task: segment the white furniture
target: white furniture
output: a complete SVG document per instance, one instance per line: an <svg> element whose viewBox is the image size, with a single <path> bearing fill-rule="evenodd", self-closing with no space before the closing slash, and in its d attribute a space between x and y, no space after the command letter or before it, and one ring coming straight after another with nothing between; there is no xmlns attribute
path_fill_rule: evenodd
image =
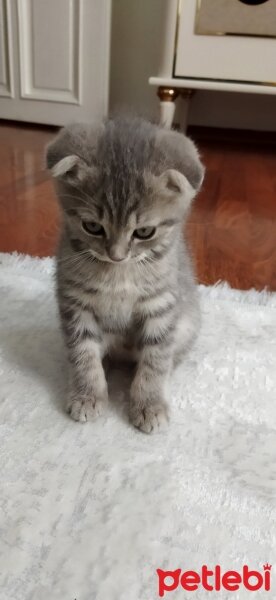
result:
<svg viewBox="0 0 276 600"><path fill-rule="evenodd" d="M199 34L195 33L196 13L199 3L194 0L168 0L167 5L167 12L164 27L163 37L160 41L160 63L158 73L149 79L150 84L158 87L158 95L160 99L160 122L169 128L172 124L175 108L175 101L177 97L182 97L183 107L181 113L183 130L186 126L190 99L195 90L208 90L255 93L260 94L276 94L276 39L271 37L263 37L240 35L229 35ZM252 5L245 10L255 10Z"/></svg>
<svg viewBox="0 0 276 600"><path fill-rule="evenodd" d="M111 13L111 0L0 0L0 118L59 125L63 125L68 122L101 118L107 114L108 105L109 57Z"/></svg>

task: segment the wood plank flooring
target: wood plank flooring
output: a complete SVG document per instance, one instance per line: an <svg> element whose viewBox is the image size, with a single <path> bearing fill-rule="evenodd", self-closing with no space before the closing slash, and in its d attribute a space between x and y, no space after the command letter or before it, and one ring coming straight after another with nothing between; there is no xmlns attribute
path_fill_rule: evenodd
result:
<svg viewBox="0 0 276 600"><path fill-rule="evenodd" d="M207 168L203 189L195 202L188 225L188 234L196 262L199 281L208 284L221 280L227 280L233 288L247 289L253 287L260 290L265 287L276 291L276 148L270 136L264 142L263 135L244 139L230 132L225 139L220 138L216 139L212 132L206 137L206 132L195 130L190 133L199 146L204 163Z"/></svg>
<svg viewBox="0 0 276 600"><path fill-rule="evenodd" d="M188 132L198 145L207 170L203 189L194 204L187 226L187 234L195 261L198 280L206 284L212 284L219 280L227 280L232 287L243 289L251 288L276 290L276 134L258 134L243 132L229 132L193 128ZM44 167L44 147L55 134L56 129L11 123L1 121L0 126L0 251L5 252L15 251L38 256L54 255L59 229L59 213L52 186Z"/></svg>

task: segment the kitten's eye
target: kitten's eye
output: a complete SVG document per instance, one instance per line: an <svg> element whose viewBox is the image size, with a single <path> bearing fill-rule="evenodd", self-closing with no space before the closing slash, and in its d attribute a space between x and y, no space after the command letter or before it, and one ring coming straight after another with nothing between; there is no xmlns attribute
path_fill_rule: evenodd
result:
<svg viewBox="0 0 276 600"><path fill-rule="evenodd" d="M105 233L105 231L103 227L99 224L95 222L82 221L82 226L85 231L91 235L98 236L103 236Z"/></svg>
<svg viewBox="0 0 276 600"><path fill-rule="evenodd" d="M144 240L150 239L155 234L156 230L156 228L154 227L146 227L142 228L139 228L135 230L134 231L133 236L139 239Z"/></svg>

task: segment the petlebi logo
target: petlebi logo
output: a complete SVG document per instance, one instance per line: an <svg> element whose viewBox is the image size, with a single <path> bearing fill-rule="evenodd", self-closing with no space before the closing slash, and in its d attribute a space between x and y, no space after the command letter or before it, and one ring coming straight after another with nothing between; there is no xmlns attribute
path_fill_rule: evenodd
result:
<svg viewBox="0 0 276 600"><path fill-rule="evenodd" d="M226 590L233 593L242 587L251 592L259 590L270 591L271 587L271 571L272 565L267 563L263 565L263 570L259 571L251 569L246 565L243 566L240 572L232 570L223 572L220 565L216 565L212 570L207 565L203 565L200 571L188 570L183 572L180 568L173 571L165 571L161 569L157 569L158 581L158 589L159 597L163 597L166 594L180 588L188 592L192 592L202 588L209 592L216 591Z"/></svg>

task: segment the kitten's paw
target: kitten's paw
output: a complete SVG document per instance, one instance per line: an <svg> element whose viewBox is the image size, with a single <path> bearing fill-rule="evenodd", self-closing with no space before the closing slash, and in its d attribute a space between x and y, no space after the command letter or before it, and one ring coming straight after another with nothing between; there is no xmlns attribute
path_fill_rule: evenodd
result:
<svg viewBox="0 0 276 600"><path fill-rule="evenodd" d="M153 403L149 403L146 405L140 406L133 404L130 410L130 420L133 425L142 431L149 434L162 430L167 426L169 418L168 413L168 407L164 402L160 401Z"/></svg>
<svg viewBox="0 0 276 600"><path fill-rule="evenodd" d="M67 411L70 416L76 421L82 422L91 421L96 419L103 414L107 404L107 400L103 398L78 398L74 397L69 399L67 406Z"/></svg>

